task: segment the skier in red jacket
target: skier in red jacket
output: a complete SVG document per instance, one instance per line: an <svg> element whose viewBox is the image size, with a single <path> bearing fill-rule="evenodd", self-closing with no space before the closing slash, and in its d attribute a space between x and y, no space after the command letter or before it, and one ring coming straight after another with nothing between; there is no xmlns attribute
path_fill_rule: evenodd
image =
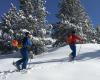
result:
<svg viewBox="0 0 100 80"><path fill-rule="evenodd" d="M72 50L72 52L69 56L69 61L73 61L75 59L76 55L76 41L78 40L82 42L83 40L83 39L76 35L75 34L75 30L74 30L67 36L67 40L66 38L68 45L69 45L71 50Z"/></svg>

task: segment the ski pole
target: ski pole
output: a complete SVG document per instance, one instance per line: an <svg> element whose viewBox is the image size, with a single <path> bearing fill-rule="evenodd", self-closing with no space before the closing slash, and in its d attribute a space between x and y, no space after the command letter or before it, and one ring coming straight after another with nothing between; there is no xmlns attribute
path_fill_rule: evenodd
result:
<svg viewBox="0 0 100 80"><path fill-rule="evenodd" d="M80 27L81 33L82 38L83 37L83 33L82 29L84 28ZM82 44L81 44L77 55L79 55L80 51L82 47ZM81 24L80 23L80 25L81 25Z"/></svg>
<svg viewBox="0 0 100 80"><path fill-rule="evenodd" d="M80 51L82 47L82 44L81 44L77 55L79 55Z"/></svg>
<svg viewBox="0 0 100 80"><path fill-rule="evenodd" d="M30 51L29 56L29 63L28 68L30 68L31 59L33 59L33 53L34 52Z"/></svg>
<svg viewBox="0 0 100 80"><path fill-rule="evenodd" d="M31 59L30 57L29 62L28 69L30 69Z"/></svg>

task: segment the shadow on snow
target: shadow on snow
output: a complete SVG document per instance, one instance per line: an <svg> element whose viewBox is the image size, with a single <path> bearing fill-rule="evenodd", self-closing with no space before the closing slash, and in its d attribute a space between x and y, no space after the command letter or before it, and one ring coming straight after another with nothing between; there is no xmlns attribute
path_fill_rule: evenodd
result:
<svg viewBox="0 0 100 80"><path fill-rule="evenodd" d="M79 54L76 58L76 60L83 61L89 60L92 59L100 59L100 50L98 50L94 52L89 52L81 54Z"/></svg>

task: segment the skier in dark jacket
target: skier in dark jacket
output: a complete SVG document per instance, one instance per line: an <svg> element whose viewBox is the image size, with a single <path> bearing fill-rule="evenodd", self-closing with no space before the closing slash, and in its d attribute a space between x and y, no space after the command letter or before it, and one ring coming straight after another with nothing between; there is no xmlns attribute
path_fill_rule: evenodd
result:
<svg viewBox="0 0 100 80"><path fill-rule="evenodd" d="M75 59L76 55L76 41L78 40L82 42L83 42L83 39L76 35L75 36L75 31L74 30L67 36L67 40L66 38L68 45L69 45L71 50L72 50L72 52L69 56L69 61L73 61Z"/></svg>
<svg viewBox="0 0 100 80"><path fill-rule="evenodd" d="M18 60L15 64L18 70L21 70L26 69L28 61L29 48L31 47L32 43L30 38L31 36L29 32L27 32L26 31L25 36L22 41L22 47L20 51L21 51L22 59Z"/></svg>

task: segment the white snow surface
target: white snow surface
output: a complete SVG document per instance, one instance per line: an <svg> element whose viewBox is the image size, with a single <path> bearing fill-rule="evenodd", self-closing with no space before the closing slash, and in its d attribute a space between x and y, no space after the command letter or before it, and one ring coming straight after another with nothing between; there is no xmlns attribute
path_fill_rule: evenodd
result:
<svg viewBox="0 0 100 80"><path fill-rule="evenodd" d="M46 52L40 55L33 57L35 58L31 60L31 63L29 60L28 67L32 67L31 68L28 73L23 74L20 72L14 72L15 68L16 69L12 64L12 62L17 60L20 58L13 58L13 54L9 56L8 55L4 56L0 56L0 80L100 80L100 44L77 44L77 56L75 61L73 62L68 62L68 56L71 52L69 46L62 47L60 48L52 49L52 48Z"/></svg>

